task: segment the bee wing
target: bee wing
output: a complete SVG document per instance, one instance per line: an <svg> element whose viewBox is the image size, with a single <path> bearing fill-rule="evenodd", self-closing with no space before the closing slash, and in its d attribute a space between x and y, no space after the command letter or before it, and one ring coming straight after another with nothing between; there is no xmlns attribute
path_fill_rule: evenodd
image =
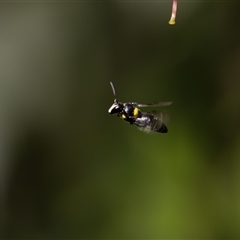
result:
<svg viewBox="0 0 240 240"><path fill-rule="evenodd" d="M168 112L164 111L160 111L152 110L154 111L148 112L152 114L161 120L164 124L168 125L170 118L170 114Z"/></svg>
<svg viewBox="0 0 240 240"><path fill-rule="evenodd" d="M148 126L146 127L137 127L139 130L148 134L150 133L154 133L154 131Z"/></svg>
<svg viewBox="0 0 240 240"><path fill-rule="evenodd" d="M154 117L155 118L153 114L149 113L143 113L141 117L140 118L136 118L135 122L134 122L138 129L146 133L154 132L152 130L152 125Z"/></svg>
<svg viewBox="0 0 240 240"><path fill-rule="evenodd" d="M165 112L161 111L155 112L157 111L151 111L153 112L143 113L142 112L142 116L140 118L136 118L135 123L135 124L138 128L138 129L147 133L154 132L167 133L168 131L168 130L165 123L169 121L169 114Z"/></svg>
<svg viewBox="0 0 240 240"><path fill-rule="evenodd" d="M140 108L141 107L157 107L164 106L168 106L172 104L172 102L159 102L157 103L140 104L138 103L135 105Z"/></svg>

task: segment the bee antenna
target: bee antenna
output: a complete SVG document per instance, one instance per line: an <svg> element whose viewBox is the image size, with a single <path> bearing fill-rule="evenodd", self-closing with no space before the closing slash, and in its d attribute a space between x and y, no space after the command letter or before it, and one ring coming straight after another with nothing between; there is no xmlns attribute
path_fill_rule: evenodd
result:
<svg viewBox="0 0 240 240"><path fill-rule="evenodd" d="M115 98L116 100L116 94L114 86L112 82L110 82L111 87Z"/></svg>

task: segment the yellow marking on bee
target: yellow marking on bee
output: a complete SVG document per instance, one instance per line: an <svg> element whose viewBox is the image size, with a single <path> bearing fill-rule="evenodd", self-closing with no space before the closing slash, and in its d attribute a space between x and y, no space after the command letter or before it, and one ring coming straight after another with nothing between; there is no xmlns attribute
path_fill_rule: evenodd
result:
<svg viewBox="0 0 240 240"><path fill-rule="evenodd" d="M134 108L133 115L136 116L139 114L139 109L138 108Z"/></svg>
<svg viewBox="0 0 240 240"><path fill-rule="evenodd" d="M126 115L124 114L121 115L122 119L126 119Z"/></svg>

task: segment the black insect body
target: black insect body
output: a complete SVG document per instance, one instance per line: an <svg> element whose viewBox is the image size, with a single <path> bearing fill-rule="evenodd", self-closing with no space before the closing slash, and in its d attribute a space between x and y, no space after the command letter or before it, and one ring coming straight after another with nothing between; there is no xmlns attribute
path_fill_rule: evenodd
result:
<svg viewBox="0 0 240 240"><path fill-rule="evenodd" d="M135 102L131 102L123 103L117 100L116 98L116 94L115 89L112 82L110 82L110 84L112 88L114 96L115 97L114 102L108 111L111 114L117 114L117 116L125 121L135 125L137 126L139 130L146 132L151 132L167 133L168 131L167 127L163 121L168 120L169 116L169 115L164 112L141 112L140 107L152 107L167 106L171 104L173 102L162 102L147 104L139 104Z"/></svg>

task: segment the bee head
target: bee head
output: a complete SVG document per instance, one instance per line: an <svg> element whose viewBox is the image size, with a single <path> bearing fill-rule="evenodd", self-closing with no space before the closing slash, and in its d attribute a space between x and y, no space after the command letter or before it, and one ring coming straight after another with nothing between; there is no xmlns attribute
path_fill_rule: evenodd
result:
<svg viewBox="0 0 240 240"><path fill-rule="evenodd" d="M117 101L116 99L110 108L109 108L108 112L111 114L116 114L120 113L123 109L123 104L122 103Z"/></svg>
<svg viewBox="0 0 240 240"><path fill-rule="evenodd" d="M110 82L110 83L113 93L115 100L114 98L114 103L112 105L109 109L108 112L111 114L116 114L120 113L123 109L124 105L123 107L123 104L116 99L116 94L115 89L112 82Z"/></svg>

